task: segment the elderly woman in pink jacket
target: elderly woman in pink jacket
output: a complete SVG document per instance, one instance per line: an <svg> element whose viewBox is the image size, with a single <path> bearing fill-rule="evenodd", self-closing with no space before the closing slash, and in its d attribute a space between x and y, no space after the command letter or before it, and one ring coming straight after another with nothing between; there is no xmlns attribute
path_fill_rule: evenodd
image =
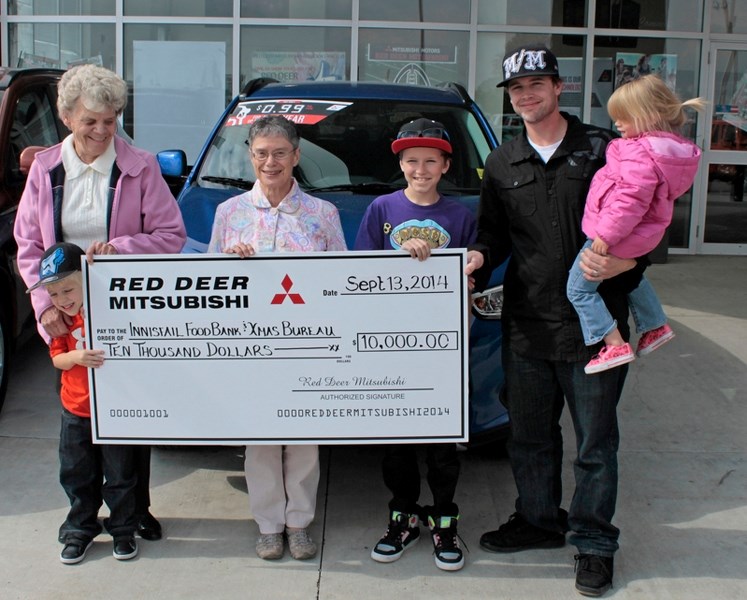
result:
<svg viewBox="0 0 747 600"><path fill-rule="evenodd" d="M608 100L608 111L622 137L609 143L606 152L607 164L595 174L588 193L582 227L588 239L581 252L589 248L601 255L609 253L620 258L642 258L658 245L672 219L674 201L691 187L698 168L701 153L697 145L677 134L687 119L685 107L701 110L705 102L698 98L682 102L657 75L648 75L619 87ZM674 334L653 288L643 274L647 260L639 261L640 281L637 288L628 294L628 301L640 338L635 355L630 344L625 342L597 290L600 280L595 272L585 278L579 265L581 253L570 270L566 294L579 315L586 345L605 344L600 351L585 367L586 374L597 373L632 361L636 357L648 354L673 338Z"/></svg>
<svg viewBox="0 0 747 600"><path fill-rule="evenodd" d="M62 241L73 243L84 249L90 262L95 254L178 253L184 245L186 233L179 209L162 176L155 157L115 136L118 118L127 103L127 85L115 72L93 65L82 65L71 69L64 74L58 85L58 110L62 120L72 132L61 143L38 153L32 165L18 209L14 230L18 248L18 268L25 282L30 288L39 280L39 262L47 248ZM149 513L150 446L138 446L137 455L137 531L143 539L156 540L162 536L160 523ZM70 321L54 307L42 286L31 293L40 335L48 342L67 333ZM60 528L60 541L64 541L66 524Z"/></svg>

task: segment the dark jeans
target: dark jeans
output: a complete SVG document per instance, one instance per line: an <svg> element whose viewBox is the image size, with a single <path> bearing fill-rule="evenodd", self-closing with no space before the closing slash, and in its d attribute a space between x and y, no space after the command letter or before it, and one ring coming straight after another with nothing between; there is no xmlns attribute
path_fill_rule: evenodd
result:
<svg viewBox="0 0 747 600"><path fill-rule="evenodd" d="M460 464L455 443L444 443L442 444L402 444L386 446L382 469L385 484L392 493L389 509L411 514L418 514L424 521L427 516L458 516L458 507L453 502L460 469ZM426 453L427 481L433 497L434 505L423 510L418 504L420 494L421 480L417 454L418 448L424 448Z"/></svg>
<svg viewBox="0 0 747 600"><path fill-rule="evenodd" d="M135 469L137 474L136 493L136 507L135 512L138 518L141 517L149 511L150 503L149 485L150 477L151 446L132 446L135 458ZM58 395L61 390L61 370L55 368L56 374L55 388ZM61 531L61 540L62 538L62 529Z"/></svg>
<svg viewBox="0 0 747 600"><path fill-rule="evenodd" d="M149 488L150 476L151 446L133 446L135 465L135 470L137 475L137 479L135 491L136 501L136 516L141 517L149 511L150 501Z"/></svg>
<svg viewBox="0 0 747 600"><path fill-rule="evenodd" d="M64 542L72 538L86 541L92 539L101 532L102 528L98 521L98 511L104 500L109 508L110 516L104 520L105 529L114 537L133 535L135 528L135 491L136 481L134 448L130 446L112 445L93 445L90 419L77 416L64 410L62 414L59 452L60 462L60 482L70 501L71 507L66 519L60 529L60 540Z"/></svg>
<svg viewBox="0 0 747 600"><path fill-rule="evenodd" d="M617 453L619 444L619 435L616 411L627 371L627 365L592 375L584 374L584 361L572 363L540 360L518 356L504 342L503 361L506 378L506 397L511 424L508 451L519 495L516 502L516 511L532 524L543 529L566 532L565 518L559 512L562 496L561 478L563 443L559 421L566 399L575 431L577 456L574 462L575 489L568 514L568 526L572 532L570 540L580 552L611 557L618 548L619 531L611 522L615 511L618 481Z"/></svg>

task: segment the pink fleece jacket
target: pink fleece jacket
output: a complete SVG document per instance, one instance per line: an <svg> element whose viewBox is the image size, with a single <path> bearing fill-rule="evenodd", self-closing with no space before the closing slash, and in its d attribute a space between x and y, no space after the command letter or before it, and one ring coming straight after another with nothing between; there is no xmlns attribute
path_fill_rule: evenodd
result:
<svg viewBox="0 0 747 600"><path fill-rule="evenodd" d="M115 137L116 163L121 172L116 188L112 206L108 241L121 254L179 253L186 239L186 232L179 208L161 174L157 161L152 154L129 145L119 137ZM30 286L38 281L39 262L46 248L60 241L55 239L53 196L49 172L61 163L61 143L36 154L18 208L13 232L18 246L18 269L25 283ZM52 304L45 289L41 287L32 292L32 302L37 320ZM39 325L39 332L46 341L50 339Z"/></svg>
<svg viewBox="0 0 747 600"><path fill-rule="evenodd" d="M582 225L585 234L590 240L600 236L609 246L609 253L622 258L634 258L645 255L656 247L672 219L674 201L692 186L702 152L694 143L676 134L658 131L646 133L634 138L613 140L606 148L606 165L594 175L588 194Z"/></svg>

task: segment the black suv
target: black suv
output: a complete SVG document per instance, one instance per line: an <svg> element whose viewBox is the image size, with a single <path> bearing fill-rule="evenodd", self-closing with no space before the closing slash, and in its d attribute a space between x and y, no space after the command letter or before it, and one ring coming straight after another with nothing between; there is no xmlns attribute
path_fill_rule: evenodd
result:
<svg viewBox="0 0 747 600"><path fill-rule="evenodd" d="M30 146L49 146L59 143L69 132L59 119L56 110L57 84L64 71L55 69L12 69L0 68L0 409L3 404L8 381L10 360L19 336L34 321L29 298L25 292L25 286L18 274L15 262L17 251L13 230L17 206L26 183L26 173L21 164L21 153Z"/></svg>

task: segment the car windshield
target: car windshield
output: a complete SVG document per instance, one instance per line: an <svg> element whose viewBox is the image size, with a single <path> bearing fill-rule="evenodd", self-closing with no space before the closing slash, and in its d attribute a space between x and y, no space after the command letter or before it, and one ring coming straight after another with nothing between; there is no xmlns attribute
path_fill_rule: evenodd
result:
<svg viewBox="0 0 747 600"><path fill-rule="evenodd" d="M417 118L426 117L443 123L449 134L454 153L451 167L439 185L443 192L452 195L477 193L485 160L490 150L490 145L474 116L463 107L418 104L388 100L300 100L279 99L268 101L253 100L240 102L213 139L199 172L199 184L204 187L222 187L251 188L255 178L245 142L250 123L263 114L285 114L297 123L301 139L300 161L293 173L303 189L310 191L359 191L365 189L378 194L377 189L403 187L405 183L397 158L391 151L391 145L401 125Z"/></svg>

